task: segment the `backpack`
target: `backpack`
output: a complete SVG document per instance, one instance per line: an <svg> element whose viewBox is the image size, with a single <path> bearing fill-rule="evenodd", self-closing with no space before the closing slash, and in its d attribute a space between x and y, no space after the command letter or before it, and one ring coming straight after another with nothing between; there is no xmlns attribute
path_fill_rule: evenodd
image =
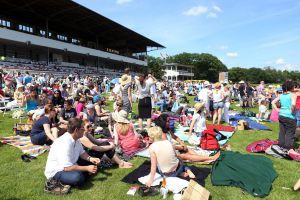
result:
<svg viewBox="0 0 300 200"><path fill-rule="evenodd" d="M268 155L270 155L277 158L283 159L287 159L291 160L291 158L288 153L288 150L280 147L280 146L275 144L273 145L272 145L264 151Z"/></svg>
<svg viewBox="0 0 300 200"><path fill-rule="evenodd" d="M216 138L216 134L213 130L207 129L209 130L204 130L202 133L200 144L200 148L204 150L219 150L220 148L220 146Z"/></svg>
<svg viewBox="0 0 300 200"><path fill-rule="evenodd" d="M267 139L263 139L265 140L260 140L252 143L247 146L246 149L249 153L250 152L256 153L265 152L267 148L268 148L272 145L274 144L278 144L278 141Z"/></svg>

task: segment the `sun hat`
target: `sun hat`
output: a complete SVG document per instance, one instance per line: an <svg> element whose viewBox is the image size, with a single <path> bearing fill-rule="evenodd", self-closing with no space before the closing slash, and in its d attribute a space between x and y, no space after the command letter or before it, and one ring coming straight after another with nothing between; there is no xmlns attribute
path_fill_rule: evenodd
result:
<svg viewBox="0 0 300 200"><path fill-rule="evenodd" d="M214 85L216 89L217 88L221 87L221 84L218 82L217 81Z"/></svg>
<svg viewBox="0 0 300 200"><path fill-rule="evenodd" d="M207 81L206 80L203 84L204 87L206 87L210 85L211 84Z"/></svg>
<svg viewBox="0 0 300 200"><path fill-rule="evenodd" d="M131 77L126 74L122 75L122 76L120 80L120 84L123 86L131 82Z"/></svg>
<svg viewBox="0 0 300 200"><path fill-rule="evenodd" d="M238 83L242 84L246 83L242 80Z"/></svg>
<svg viewBox="0 0 300 200"><path fill-rule="evenodd" d="M203 108L204 107L204 103L199 103L199 102L195 104L194 107L196 112L197 112Z"/></svg>
<svg viewBox="0 0 300 200"><path fill-rule="evenodd" d="M119 123L127 123L127 124L131 122L126 118L128 117L128 113L126 111L122 110L117 113L115 121Z"/></svg>

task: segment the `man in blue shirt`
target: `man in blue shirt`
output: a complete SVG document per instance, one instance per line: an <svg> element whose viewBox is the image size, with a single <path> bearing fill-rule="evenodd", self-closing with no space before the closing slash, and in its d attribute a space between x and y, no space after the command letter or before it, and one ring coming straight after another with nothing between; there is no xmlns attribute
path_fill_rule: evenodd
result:
<svg viewBox="0 0 300 200"><path fill-rule="evenodd" d="M32 82L32 78L33 80L32 76L30 76L28 71L26 71L26 73L24 74L26 74L23 79L23 84L25 85Z"/></svg>

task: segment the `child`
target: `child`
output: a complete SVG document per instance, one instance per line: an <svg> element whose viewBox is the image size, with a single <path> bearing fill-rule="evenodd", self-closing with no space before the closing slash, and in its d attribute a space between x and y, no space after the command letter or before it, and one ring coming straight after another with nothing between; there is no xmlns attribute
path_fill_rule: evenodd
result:
<svg viewBox="0 0 300 200"><path fill-rule="evenodd" d="M266 121L269 117L269 111L267 110L266 101L267 100L262 100L259 107L259 114L258 112L257 117L259 120L266 119Z"/></svg>
<svg viewBox="0 0 300 200"><path fill-rule="evenodd" d="M206 130L206 117L205 104L203 103L196 103L194 107L195 109L195 111L192 120L189 132L188 133L190 136L192 133L194 128L194 132L200 134L202 133L202 131Z"/></svg>

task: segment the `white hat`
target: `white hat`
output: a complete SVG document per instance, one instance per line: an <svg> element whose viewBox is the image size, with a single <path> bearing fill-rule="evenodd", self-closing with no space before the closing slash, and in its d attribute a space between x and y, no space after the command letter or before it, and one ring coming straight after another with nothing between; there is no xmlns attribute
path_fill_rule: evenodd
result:
<svg viewBox="0 0 300 200"><path fill-rule="evenodd" d="M206 87L210 85L211 84L207 81L206 80L203 84L205 88Z"/></svg>
<svg viewBox="0 0 300 200"><path fill-rule="evenodd" d="M239 83L241 84L245 83L242 79Z"/></svg>
<svg viewBox="0 0 300 200"><path fill-rule="evenodd" d="M117 121L115 122L122 123L127 123L127 124L131 122L126 118L128 117L128 113L126 111L122 110L120 111L119 111L117 115L115 120Z"/></svg>
<svg viewBox="0 0 300 200"><path fill-rule="evenodd" d="M93 104L89 104L85 107L88 109L94 109L94 105Z"/></svg>

